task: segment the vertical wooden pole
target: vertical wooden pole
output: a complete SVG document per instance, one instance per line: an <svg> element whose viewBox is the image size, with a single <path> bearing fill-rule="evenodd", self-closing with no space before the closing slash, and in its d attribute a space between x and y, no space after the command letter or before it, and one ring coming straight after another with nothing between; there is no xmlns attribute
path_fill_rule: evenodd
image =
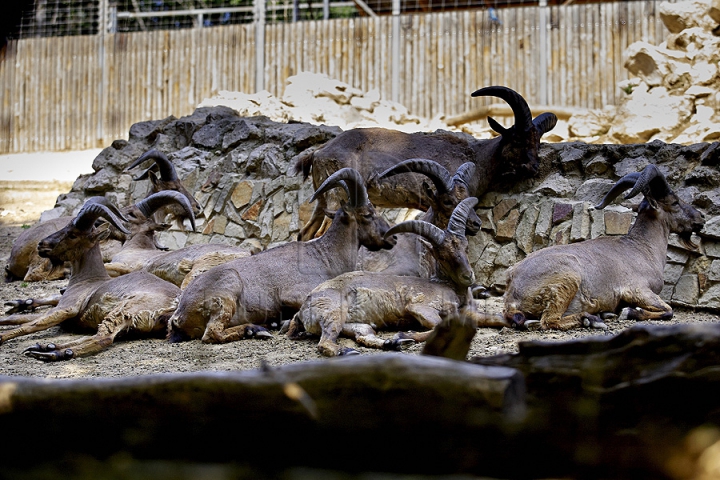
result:
<svg viewBox="0 0 720 480"><path fill-rule="evenodd" d="M547 0L539 0L539 45L540 43L539 54L539 96L538 96L540 104L544 105L548 105L547 86L547 54L550 49L547 40Z"/></svg>
<svg viewBox="0 0 720 480"><path fill-rule="evenodd" d="M255 51L256 59L255 66L256 70L255 81L255 90L258 92L264 89L264 76L265 28L265 0L254 0L254 16L255 38Z"/></svg>
<svg viewBox="0 0 720 480"><path fill-rule="evenodd" d="M399 89L400 67L400 0L393 0L392 5L392 65L391 96L392 101L397 102L399 101Z"/></svg>

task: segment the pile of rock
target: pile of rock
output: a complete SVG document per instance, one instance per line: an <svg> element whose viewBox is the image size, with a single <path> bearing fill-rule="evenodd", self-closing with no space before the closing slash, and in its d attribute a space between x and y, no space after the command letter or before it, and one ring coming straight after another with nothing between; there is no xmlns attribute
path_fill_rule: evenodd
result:
<svg viewBox="0 0 720 480"><path fill-rule="evenodd" d="M621 104L572 116L568 122L568 137L564 140L579 140L591 143L638 143L656 140L684 144L720 140L720 0L690 0L674 3L664 2L659 4L660 15L669 32L666 41L657 46L644 42L636 42L627 49L625 67L631 75L629 79L618 86L627 94Z"/></svg>

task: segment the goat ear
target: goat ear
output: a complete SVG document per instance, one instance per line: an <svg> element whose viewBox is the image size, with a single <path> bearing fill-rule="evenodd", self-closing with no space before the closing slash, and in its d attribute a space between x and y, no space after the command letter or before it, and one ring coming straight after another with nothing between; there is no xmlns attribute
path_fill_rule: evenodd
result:
<svg viewBox="0 0 720 480"><path fill-rule="evenodd" d="M435 199L437 195L436 194L436 193L430 186L427 182L423 181L422 183L422 187L425 195L426 196L431 199Z"/></svg>
<svg viewBox="0 0 720 480"><path fill-rule="evenodd" d="M171 226L171 224L167 223L160 223L153 227L154 232L155 231L164 231L168 230Z"/></svg>
<svg viewBox="0 0 720 480"><path fill-rule="evenodd" d="M328 209L324 209L324 212L325 216L331 219L333 219L334 218L337 211L330 210Z"/></svg>
<svg viewBox="0 0 720 480"><path fill-rule="evenodd" d="M645 197L652 209L657 210L659 207L657 200L650 196L647 196Z"/></svg>
<svg viewBox="0 0 720 480"><path fill-rule="evenodd" d="M150 170L148 170L148 176L151 182L154 186L158 186L159 182L159 179L154 171Z"/></svg>
<svg viewBox="0 0 720 480"><path fill-rule="evenodd" d="M99 225L95 227L92 231L90 235L91 240L96 241L101 241L107 239L111 233L110 224L106 222Z"/></svg>

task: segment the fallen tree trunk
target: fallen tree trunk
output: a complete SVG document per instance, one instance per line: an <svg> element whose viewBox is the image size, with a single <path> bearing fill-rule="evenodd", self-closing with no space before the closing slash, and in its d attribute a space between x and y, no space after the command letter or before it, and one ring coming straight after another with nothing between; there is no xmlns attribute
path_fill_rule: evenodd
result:
<svg viewBox="0 0 720 480"><path fill-rule="evenodd" d="M695 478L701 455L720 439L720 323L670 326L639 325L613 337L602 336L569 342L522 342L518 354L476 358L467 362L398 353L333 359L241 372L211 372L86 380L46 380L23 377L0 377L0 421L7 441L3 446L3 466L17 472L27 472L27 450L35 444L38 457L29 467L55 465L59 460L86 455L104 460L120 453L134 459L205 463L232 462L264 471L273 478L292 467L318 468L346 472L386 472L416 474L469 474L500 478L585 477L602 478Z"/></svg>
<svg viewBox="0 0 720 480"><path fill-rule="evenodd" d="M514 113L510 105L498 103L499 104L492 104L480 107L455 116L449 117L444 119L445 123L450 126L456 126L478 120L484 119L490 116L496 117L505 116L513 116ZM555 106L530 106L533 117L545 112L552 112L561 120L567 120L574 114L582 112L584 110Z"/></svg>

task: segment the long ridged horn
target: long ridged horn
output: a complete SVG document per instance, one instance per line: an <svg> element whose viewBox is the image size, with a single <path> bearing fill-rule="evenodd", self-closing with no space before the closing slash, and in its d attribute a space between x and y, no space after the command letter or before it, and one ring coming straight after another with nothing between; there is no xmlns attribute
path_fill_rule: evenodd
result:
<svg viewBox="0 0 720 480"><path fill-rule="evenodd" d="M443 194L448 192L452 187L452 177L448 171L441 165L437 162L433 160L422 158L414 158L405 160L379 174L378 178L382 178L388 176L392 176L397 174L410 172L423 174L429 178L433 183L438 194Z"/></svg>
<svg viewBox="0 0 720 480"><path fill-rule="evenodd" d="M420 220L409 220L392 226L384 235L386 238L397 233L413 233L419 235L429 241L434 247L439 248L442 244L444 240L445 232L438 227L428 222Z"/></svg>
<svg viewBox="0 0 720 480"><path fill-rule="evenodd" d="M472 97L483 96L494 96L505 100L510 106L514 113L516 131L526 131L533 127L532 114L530 109L524 98L517 92L509 88L502 86L489 86L477 90L471 94Z"/></svg>
<svg viewBox="0 0 720 480"><path fill-rule="evenodd" d="M634 172L625 175L615 183L615 184L606 194L599 204L594 206L595 209L603 209L608 205L619 195L626 190L635 186L640 174L639 172Z"/></svg>
<svg viewBox="0 0 720 480"><path fill-rule="evenodd" d="M178 179L175 167L165 154L155 149L151 149L143 154L124 170L127 171L135 167L149 159L153 159L158 167L160 172L161 178L164 181L177 181ZM151 167L134 179L139 180L145 178L152 167Z"/></svg>
<svg viewBox="0 0 720 480"><path fill-rule="evenodd" d="M536 117L533 121L533 123L540 133L541 135L553 129L557 123L558 119L554 113L548 112L544 112Z"/></svg>
<svg viewBox="0 0 720 480"><path fill-rule="evenodd" d="M128 220L120 210L110 201L106 197L102 196L94 196L88 198L85 203L86 204L92 203L104 205L111 210L113 214L123 221L127 221Z"/></svg>
<svg viewBox="0 0 720 480"><path fill-rule="evenodd" d="M147 218L151 217L156 211L163 207L174 203L180 205L183 209L185 213L185 217L189 218L193 231L195 231L195 218L192 210L192 206L186 196L176 191L166 190L165 191L157 192L138 202L135 205L143 214Z"/></svg>
<svg viewBox="0 0 720 480"><path fill-rule="evenodd" d="M467 185L470 185L470 181L473 176L475 172L475 164L471 162L466 162L459 167L456 172L453 176L453 179L461 181Z"/></svg>
<svg viewBox="0 0 720 480"><path fill-rule="evenodd" d="M457 236L465 236L467 218L471 209L478 203L478 199L475 197L468 197L460 202L455 208L448 223L447 231Z"/></svg>
<svg viewBox="0 0 720 480"><path fill-rule="evenodd" d="M346 167L339 170L327 178L314 193L309 202L314 201L318 196L335 187L343 180L348 194L349 202L350 206L354 208L367 205L369 201L363 178L358 171L350 167Z"/></svg>
<svg viewBox="0 0 720 480"><path fill-rule="evenodd" d="M72 222L75 227L82 231L89 231L93 226L96 220L101 217L105 219L113 226L126 235L131 233L125 228L120 219L107 207L101 203L91 202L83 205L83 206L78 214Z"/></svg>
<svg viewBox="0 0 720 480"><path fill-rule="evenodd" d="M642 192L646 195L649 193L651 195L655 198L662 198L667 195L672 191L665 177L657 168L655 164L648 164L640 174L640 176L633 188L624 198L629 199Z"/></svg>

